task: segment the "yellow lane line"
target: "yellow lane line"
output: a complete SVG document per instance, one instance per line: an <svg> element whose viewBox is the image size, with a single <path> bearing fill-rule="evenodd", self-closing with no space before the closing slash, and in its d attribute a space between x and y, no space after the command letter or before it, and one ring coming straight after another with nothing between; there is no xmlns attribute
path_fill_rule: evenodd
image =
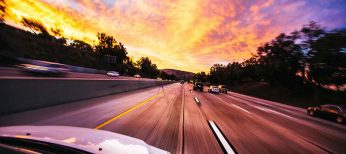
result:
<svg viewBox="0 0 346 154"><path fill-rule="evenodd" d="M163 92L161 92L157 94L138 104L131 108L119 114L103 123L95 127L94 129L99 129L105 126L119 118L134 110L139 107L147 103L155 98L161 94Z"/></svg>

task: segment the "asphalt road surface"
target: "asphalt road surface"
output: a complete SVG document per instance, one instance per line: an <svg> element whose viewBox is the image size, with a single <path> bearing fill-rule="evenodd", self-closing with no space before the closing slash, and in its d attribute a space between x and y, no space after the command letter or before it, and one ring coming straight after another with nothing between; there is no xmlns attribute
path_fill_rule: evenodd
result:
<svg viewBox="0 0 346 154"><path fill-rule="evenodd" d="M5 115L0 115L0 126L17 125L62 125L84 127L106 130L142 139L149 144L173 153L222 153L226 152L225 143L235 152L242 153L346 153L346 127L333 122L308 116L304 109L294 107L235 93L222 94L218 95L202 92L191 91L191 85L175 83L161 87L156 87L144 89L71 103L24 112ZM221 135L225 140L220 139ZM219 132L215 131L217 127Z"/></svg>

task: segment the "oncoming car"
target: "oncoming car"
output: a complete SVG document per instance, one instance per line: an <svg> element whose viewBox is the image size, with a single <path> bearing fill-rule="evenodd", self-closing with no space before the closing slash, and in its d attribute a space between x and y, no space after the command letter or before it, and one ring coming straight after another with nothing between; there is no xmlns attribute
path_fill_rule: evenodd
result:
<svg viewBox="0 0 346 154"><path fill-rule="evenodd" d="M16 66L25 72L37 75L65 75L69 70L67 65L58 63L51 62L45 61L36 60L32 60L27 63L19 64L20 65Z"/></svg>
<svg viewBox="0 0 346 154"><path fill-rule="evenodd" d="M9 153L24 154L31 153L29 154L38 153L75 153L79 154L100 153L110 154L117 153L138 153L161 154L166 154L170 153L147 144L143 141L135 138L119 134L101 130L66 126L13 126L11 127L0 127L0 153Z"/></svg>
<svg viewBox="0 0 346 154"><path fill-rule="evenodd" d="M219 88L217 86L213 85L209 87L208 92L210 93L214 93L219 94Z"/></svg>
<svg viewBox="0 0 346 154"><path fill-rule="evenodd" d="M119 73L115 71L110 71L106 73L108 76L113 77L118 77L119 75Z"/></svg>
<svg viewBox="0 0 346 154"><path fill-rule="evenodd" d="M346 118L346 105L338 105L327 104L316 107L308 107L307 112L310 116L317 116L325 118L334 120L338 123L344 123Z"/></svg>

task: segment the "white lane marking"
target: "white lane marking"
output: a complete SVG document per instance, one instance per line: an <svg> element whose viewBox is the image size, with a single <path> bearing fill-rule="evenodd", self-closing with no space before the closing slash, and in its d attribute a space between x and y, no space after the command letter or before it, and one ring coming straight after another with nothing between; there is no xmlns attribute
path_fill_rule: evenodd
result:
<svg viewBox="0 0 346 154"><path fill-rule="evenodd" d="M220 131L212 120L210 120L208 121L212 129L212 130L216 135L218 139L221 143L223 147L226 151L229 154L235 154L234 150L232 148L227 141Z"/></svg>
<svg viewBox="0 0 346 154"><path fill-rule="evenodd" d="M234 104L230 104L233 106L241 110L250 114L253 114L248 111Z"/></svg>
<svg viewBox="0 0 346 154"><path fill-rule="evenodd" d="M305 113L305 109L301 108L288 105L277 102L267 100L245 95L232 92L229 94L237 95L237 96L242 98L245 99L250 99L256 103L258 103L263 105L267 105L281 107L283 108L292 110Z"/></svg>
<svg viewBox="0 0 346 154"><path fill-rule="evenodd" d="M194 97L194 98L197 103L201 103L200 102L197 97Z"/></svg>
<svg viewBox="0 0 346 154"><path fill-rule="evenodd" d="M232 99L237 100L244 103L249 104L251 102L248 102L248 101L237 98L236 98L232 96L226 95L228 97Z"/></svg>
<svg viewBox="0 0 346 154"><path fill-rule="evenodd" d="M253 107L261 110L266 112L270 112L281 116L285 117L289 119L295 120L296 119L292 117L285 114L283 114L279 112L269 109L256 106L251 106Z"/></svg>
<svg viewBox="0 0 346 154"><path fill-rule="evenodd" d="M239 99L231 96L227 96L229 97L236 100L243 102L250 106L255 107L253 108L259 109L266 112L270 112L275 114L283 116L290 119L294 120L296 119L292 117L282 113L275 111L271 109L264 108L252 105L251 103L245 100Z"/></svg>
<svg viewBox="0 0 346 154"><path fill-rule="evenodd" d="M241 110L250 114L252 114L252 113L234 104L229 103L225 101L220 98L219 98L213 94L210 94L216 97L221 101L227 103L225 104L231 105Z"/></svg>

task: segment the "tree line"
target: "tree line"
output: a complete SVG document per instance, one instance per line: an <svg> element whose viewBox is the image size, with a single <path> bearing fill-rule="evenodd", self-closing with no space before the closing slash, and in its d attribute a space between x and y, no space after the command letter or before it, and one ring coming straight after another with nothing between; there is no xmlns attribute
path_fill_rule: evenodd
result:
<svg viewBox="0 0 346 154"><path fill-rule="evenodd" d="M5 24L4 21L4 17L6 14L6 5L5 0L0 0L0 11L1 35L0 39L2 43L1 48L1 55L8 55L16 57L21 57L37 59L58 62L67 64L106 70L114 70L119 72L120 74L132 76L136 74L149 78L155 78L159 77L163 79L169 79L174 80L176 77L159 70L156 65L147 57L142 57L136 61L129 57L127 50L123 44L119 42L112 36L105 33L99 33L96 35L98 39L96 45L91 45L81 40L72 40L63 37L63 30L57 27L49 29L40 21L32 18L22 17L21 24L28 29L30 33L20 30L14 28ZM111 57L115 57L115 63L110 63L105 60L106 56ZM14 35L17 37L12 37Z"/></svg>
<svg viewBox="0 0 346 154"><path fill-rule="evenodd" d="M232 85L252 81L262 81L267 82L273 85L278 84L292 87L307 86L314 86L323 87L332 85L336 87L336 90L341 90L345 87L346 81L346 29L340 29L328 30L315 22L310 22L309 24L305 25L299 30L294 31L289 34L282 33L272 40L263 44L258 48L256 53L252 57L241 62L232 62L226 65L218 64L214 64L210 69L209 75L204 72L197 73L194 77L194 80L205 82L209 82L213 84L223 84Z"/></svg>

